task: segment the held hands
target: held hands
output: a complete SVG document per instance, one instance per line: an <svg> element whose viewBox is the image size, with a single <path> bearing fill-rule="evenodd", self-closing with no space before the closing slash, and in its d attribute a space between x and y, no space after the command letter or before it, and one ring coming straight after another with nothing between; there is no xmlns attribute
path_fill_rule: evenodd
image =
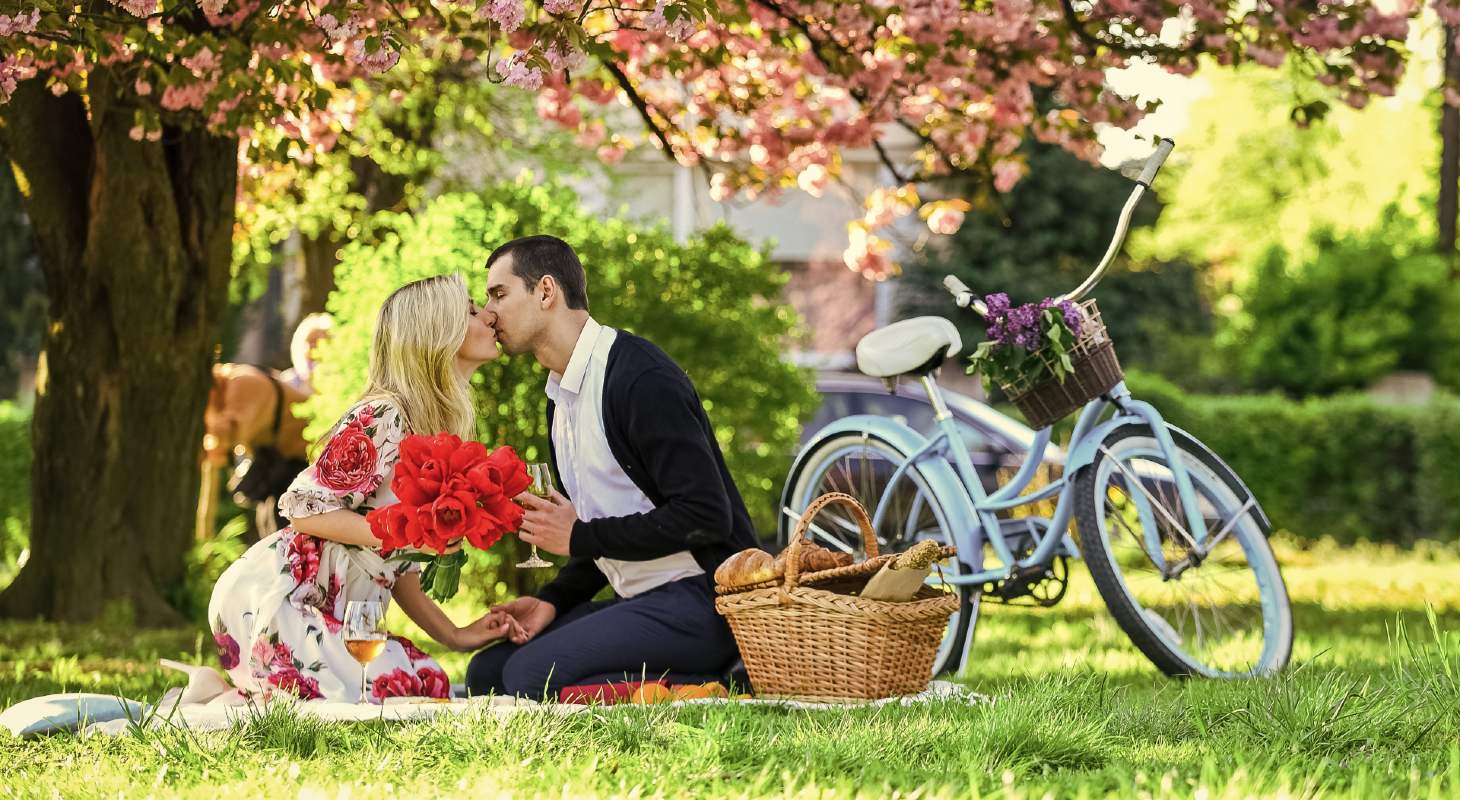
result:
<svg viewBox="0 0 1460 800"><path fill-rule="evenodd" d="M452 647L459 651L472 651L479 650L491 641L508 636L517 642L517 636L523 635L522 627L516 618L502 610L494 609L468 625L457 628Z"/></svg>
<svg viewBox="0 0 1460 800"><path fill-rule="evenodd" d="M578 520L575 508L567 497L554 490L550 497L538 497L529 493L523 493L512 499L524 507L525 511L518 535L523 542L555 555L565 556L570 555L569 548L573 526Z"/></svg>
<svg viewBox="0 0 1460 800"><path fill-rule="evenodd" d="M503 613L512 617L516 626L507 638L515 644L523 644L536 636L555 619L557 611L553 605L534 597L522 597L492 609L492 614Z"/></svg>

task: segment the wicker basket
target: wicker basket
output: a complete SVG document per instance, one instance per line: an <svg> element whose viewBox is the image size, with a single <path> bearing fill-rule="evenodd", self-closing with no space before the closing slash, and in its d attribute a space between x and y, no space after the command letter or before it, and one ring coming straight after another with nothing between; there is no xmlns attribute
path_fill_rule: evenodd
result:
<svg viewBox="0 0 1460 800"><path fill-rule="evenodd" d="M877 559L876 538L866 511L849 495L834 493L817 498L800 518L786 555L783 585L722 595L716 599L717 611L726 618L734 634L752 684L758 696L826 702L852 702L919 693L927 687L936 653L949 618L959 605L958 595L926 586L908 602L875 601L837 592L859 590L886 559ZM802 584L798 574L799 548L814 515L832 503L848 506L861 528L869 560L824 576L816 589Z"/></svg>
<svg viewBox="0 0 1460 800"><path fill-rule="evenodd" d="M1038 429L1048 427L1108 391L1124 378L1114 348L1093 298L1080 304L1084 320L1081 337L1070 354L1073 370L1062 382L1054 377L1048 377L1038 382L1027 380L1001 386L1032 427ZM1046 367L1037 374L1053 375L1053 358L1045 348L1034 354Z"/></svg>

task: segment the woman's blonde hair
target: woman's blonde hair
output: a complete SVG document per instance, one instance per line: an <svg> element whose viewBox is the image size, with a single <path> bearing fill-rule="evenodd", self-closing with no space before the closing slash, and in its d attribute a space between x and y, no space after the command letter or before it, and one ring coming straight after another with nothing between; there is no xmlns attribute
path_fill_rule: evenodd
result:
<svg viewBox="0 0 1460 800"><path fill-rule="evenodd" d="M418 280L400 287L386 299L378 315L374 332L366 387L360 402L387 400L397 407L411 433L430 435L446 432L465 438L475 437L475 414L468 384L456 369L456 356L467 334L467 314L471 301L464 279L457 273Z"/></svg>

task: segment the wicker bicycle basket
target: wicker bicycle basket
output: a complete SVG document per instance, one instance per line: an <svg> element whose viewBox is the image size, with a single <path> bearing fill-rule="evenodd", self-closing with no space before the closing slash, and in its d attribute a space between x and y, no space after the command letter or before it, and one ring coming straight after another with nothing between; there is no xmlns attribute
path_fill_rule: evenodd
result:
<svg viewBox="0 0 1460 800"><path fill-rule="evenodd" d="M1054 358L1046 346L1033 355L1042 362L1044 368L1033 373L1043 378L1027 379L1002 385L1002 389L1035 429L1048 427L1108 391L1124 378L1117 356L1094 299L1078 304L1084 319L1080 337L1070 354L1074 370L1061 381L1054 377Z"/></svg>
<svg viewBox="0 0 1460 800"><path fill-rule="evenodd" d="M958 594L925 586L907 603L870 600L828 589L859 590L888 557L877 558L876 538L867 513L854 498L838 492L818 497L799 519L786 553L784 582L777 586L721 595L716 601L717 611L728 619L753 686L758 696L826 702L850 702L915 694L927 688L936 654L949 618L958 607ZM868 559L860 564L835 570L838 579L805 586L798 573L799 549L814 516L830 504L846 506L860 526ZM953 548L945 548L945 556L953 554Z"/></svg>

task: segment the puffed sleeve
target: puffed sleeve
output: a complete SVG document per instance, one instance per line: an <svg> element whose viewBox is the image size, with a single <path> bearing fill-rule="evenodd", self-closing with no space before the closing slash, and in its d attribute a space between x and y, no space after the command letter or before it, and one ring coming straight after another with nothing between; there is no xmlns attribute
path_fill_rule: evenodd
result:
<svg viewBox="0 0 1460 800"><path fill-rule="evenodd" d="M358 405L345 415L315 462L299 474L279 500L279 513L292 520L344 509L356 510L388 480L399 458L400 443L407 433L398 409L386 402L372 401Z"/></svg>

